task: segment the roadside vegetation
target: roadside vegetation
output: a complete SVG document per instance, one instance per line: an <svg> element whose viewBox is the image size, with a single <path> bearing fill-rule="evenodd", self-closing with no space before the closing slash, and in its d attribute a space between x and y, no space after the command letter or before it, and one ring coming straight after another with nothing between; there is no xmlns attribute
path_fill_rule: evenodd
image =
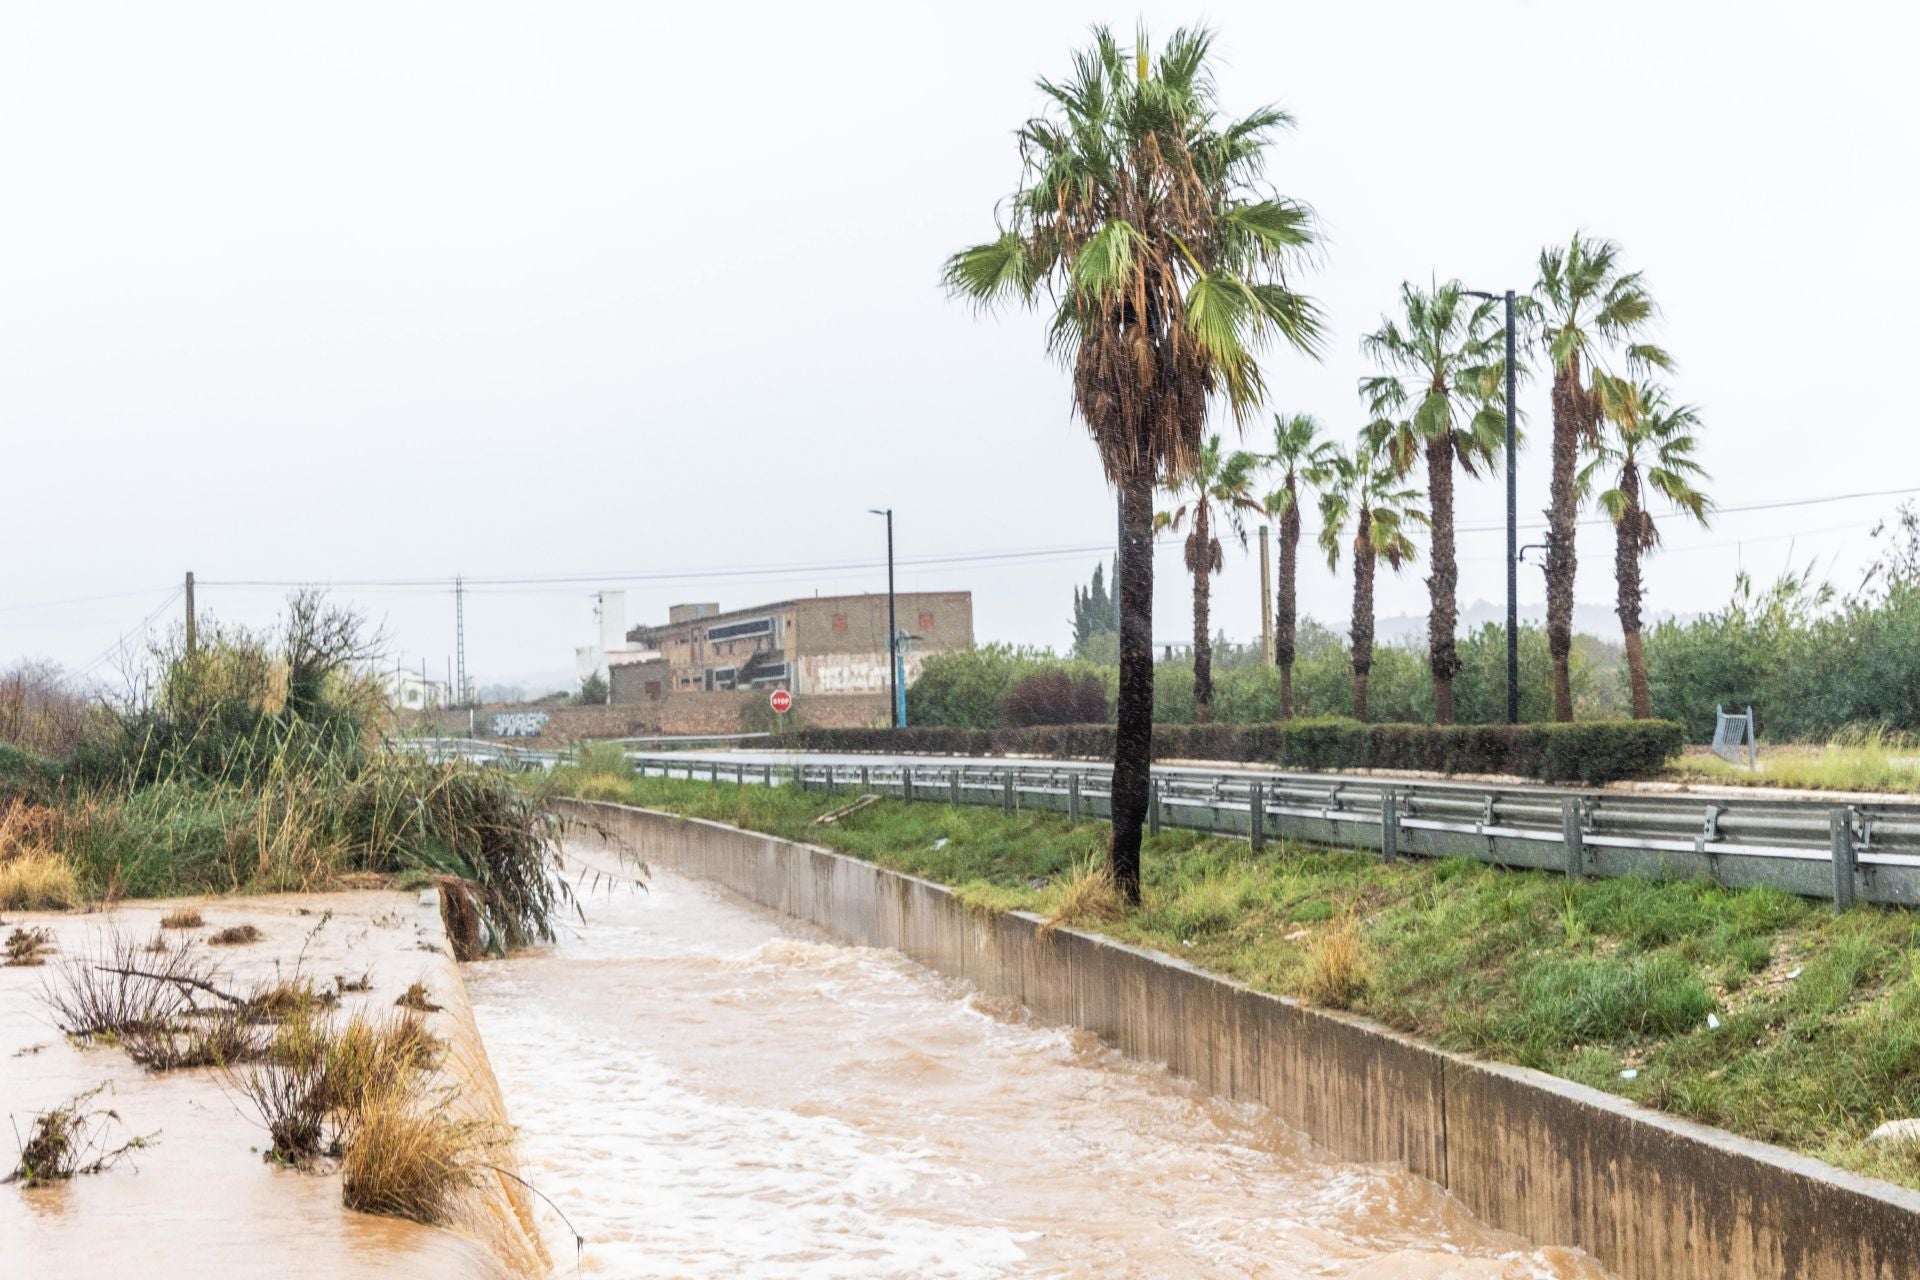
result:
<svg viewBox="0 0 1920 1280"><path fill-rule="evenodd" d="M556 878L557 829L535 796L492 771L385 750L388 708L371 670L378 643L357 614L302 593L292 598L280 627L260 633L204 621L193 641L176 634L138 662L122 697L73 699L67 685L11 698L29 747L65 747L59 757L0 742L0 909L65 909L90 901L203 893L308 891L391 879L438 883L484 926L477 947L501 952L551 935L554 918L570 905L565 884Z"/></svg>
<svg viewBox="0 0 1920 1280"><path fill-rule="evenodd" d="M1034 814L883 801L816 828L812 819L847 802L847 794L635 777L611 758L591 758L556 778L562 792L643 805L812 842L950 885L976 910L1024 910L1172 954L1266 990L1363 1014L1449 1049L1539 1069L1909 1186L1920 1186L1920 1149L1867 1144L1866 1136L1883 1121L1920 1115L1920 928L1910 913L1862 907L1845 913L1777 891L1626 879L1571 882L1551 874L1502 870L1467 860L1383 862L1375 855L1276 845L1256 856L1245 841L1172 830L1147 839L1141 904L1125 908L1103 877L1107 825Z"/></svg>

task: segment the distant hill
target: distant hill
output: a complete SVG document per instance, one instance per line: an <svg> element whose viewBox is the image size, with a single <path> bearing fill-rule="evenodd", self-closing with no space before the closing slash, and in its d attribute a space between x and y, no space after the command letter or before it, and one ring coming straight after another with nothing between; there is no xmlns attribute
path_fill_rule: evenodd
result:
<svg viewBox="0 0 1920 1280"><path fill-rule="evenodd" d="M1617 642L1621 633L1614 606L1575 602L1573 625L1576 634L1588 634L1608 642ZM1381 642L1414 640L1424 643L1427 629L1427 614L1404 614L1379 617L1376 623L1376 639ZM1479 599L1461 609L1459 631L1464 634L1487 624L1505 624L1505 605ZM1544 625L1546 616L1545 603L1522 603L1518 609L1520 622ZM1671 620L1685 623L1698 615L1665 611L1647 611L1644 622L1650 627L1657 622Z"/></svg>

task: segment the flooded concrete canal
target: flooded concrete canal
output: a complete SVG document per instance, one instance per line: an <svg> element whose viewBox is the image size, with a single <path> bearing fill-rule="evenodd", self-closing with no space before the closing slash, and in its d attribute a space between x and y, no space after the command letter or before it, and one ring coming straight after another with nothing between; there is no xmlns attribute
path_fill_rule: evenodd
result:
<svg viewBox="0 0 1920 1280"><path fill-rule="evenodd" d="M1400 1170L1338 1161L1256 1108L1223 1103L1158 1070L1128 1061L1085 1033L1044 1028L893 952L848 946L700 882L656 872L650 891L594 895L585 924L547 952L467 967L470 1000L515 1125L525 1175L563 1207L586 1242L582 1270L608 1276L1085 1276L1596 1277L1606 1274L1578 1252L1539 1248L1478 1222L1439 1188ZM560 1275L573 1272L573 1238L549 1210L543 1224Z"/></svg>

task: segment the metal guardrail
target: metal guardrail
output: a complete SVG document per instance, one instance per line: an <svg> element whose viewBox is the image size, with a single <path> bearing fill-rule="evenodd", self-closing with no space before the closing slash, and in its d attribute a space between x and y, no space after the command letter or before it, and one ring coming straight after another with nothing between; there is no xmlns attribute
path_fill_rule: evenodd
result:
<svg viewBox="0 0 1920 1280"><path fill-rule="evenodd" d="M1750 798L1646 795L1453 782L1237 771L1212 774L1186 768L1154 772L1150 794L1149 829L1169 827L1245 836L1259 849L1270 839L1380 851L1384 856L1465 857L1500 865L1600 877L1702 878L1730 887L1765 885L1849 907L1856 901L1920 906L1920 806ZM904 800L1060 812L1075 820L1110 816L1111 769L1096 765L888 761L871 764L694 760L629 752L643 774L719 782L859 790Z"/></svg>

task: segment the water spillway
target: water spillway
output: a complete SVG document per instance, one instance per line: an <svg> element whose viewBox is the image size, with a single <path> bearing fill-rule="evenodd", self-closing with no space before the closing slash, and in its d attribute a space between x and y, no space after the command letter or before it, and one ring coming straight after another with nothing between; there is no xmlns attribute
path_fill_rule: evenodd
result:
<svg viewBox="0 0 1920 1280"><path fill-rule="evenodd" d="M584 924L546 953L468 967L471 1006L519 1133L523 1173L562 1206L585 1238L588 1274L758 1276L1202 1276L1591 1277L1606 1274L1577 1251L1538 1248L1482 1224L1433 1183L1398 1169L1336 1160L1256 1106L1219 1100L1159 1069L1123 1057L1084 1031L1037 1026L1017 1007L883 949L849 945L699 881L657 871L650 891L596 896ZM568 1274L575 1254L569 1229L548 1212L548 1246Z"/></svg>

